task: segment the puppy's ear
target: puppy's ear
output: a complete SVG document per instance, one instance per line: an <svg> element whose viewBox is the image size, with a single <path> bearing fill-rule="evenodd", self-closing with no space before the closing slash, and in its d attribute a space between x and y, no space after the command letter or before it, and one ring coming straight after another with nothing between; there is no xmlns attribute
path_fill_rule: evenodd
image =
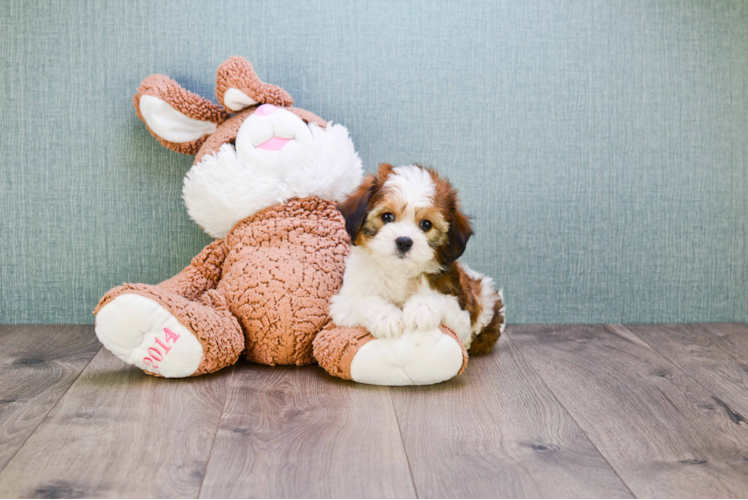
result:
<svg viewBox="0 0 748 500"><path fill-rule="evenodd" d="M376 190L376 177L370 174L365 177L363 181L338 207L346 222L346 230L351 239L351 243L354 245L360 230L366 218L369 208L370 201Z"/></svg>
<svg viewBox="0 0 748 500"><path fill-rule="evenodd" d="M142 82L133 100L137 115L146 125L150 133L166 147L174 151L192 155L196 154L209 135L216 131L217 127L228 119L229 115L217 105L181 87L178 83L163 75L151 75Z"/></svg>
<svg viewBox="0 0 748 500"><path fill-rule="evenodd" d="M442 250L441 260L443 264L448 264L458 259L464 252L468 241L473 234L472 228L468 216L464 215L461 210L458 203L455 202L453 213L454 215L448 231L448 242Z"/></svg>

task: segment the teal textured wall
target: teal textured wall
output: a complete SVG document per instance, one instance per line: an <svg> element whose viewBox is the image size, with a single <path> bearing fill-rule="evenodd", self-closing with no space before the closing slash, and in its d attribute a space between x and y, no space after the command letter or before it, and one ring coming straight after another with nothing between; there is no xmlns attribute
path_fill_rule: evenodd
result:
<svg viewBox="0 0 748 500"><path fill-rule="evenodd" d="M154 2L138 0L72 2L3 0L0 9L0 323L92 323L91 312L102 293L122 282L158 282L178 272L210 239L189 220L180 199L181 181L192 159L161 148L137 119L130 100L141 79L152 73L167 74L189 89L214 100L214 74L219 63L236 53L252 61L261 77L290 91L299 106L348 126L368 170L380 161L429 163L448 175L459 188L478 231L464 258L475 268L490 273L505 288L510 323L748 321L748 6L745 2L593 0L553 1L372 1Z"/></svg>

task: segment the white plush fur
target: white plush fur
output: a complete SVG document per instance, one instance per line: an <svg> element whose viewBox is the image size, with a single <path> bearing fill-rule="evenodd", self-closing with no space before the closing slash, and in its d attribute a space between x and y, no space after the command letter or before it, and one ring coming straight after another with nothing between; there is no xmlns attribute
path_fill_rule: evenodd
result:
<svg viewBox="0 0 748 500"><path fill-rule="evenodd" d="M239 160L245 165L251 165L253 174L265 177L271 177L281 180L290 172L304 164L315 140L308 126L295 114L287 110L270 105L263 105L253 114L245 120L238 132L236 140L236 150ZM271 151L257 148L274 137L290 140L280 151ZM260 114L266 108L270 110L269 114ZM318 131L325 132L314 124Z"/></svg>
<svg viewBox="0 0 748 500"><path fill-rule="evenodd" d="M262 127L271 122L278 127L276 115L290 111L279 110L274 114L245 121L238 134L236 147L225 143L215 154L207 155L187 173L184 183L183 196L189 214L211 237L222 238L238 222L268 207L295 197L317 196L326 200L340 201L360 183L362 176L362 166L346 128L342 125L330 123L325 130L314 124L307 125L299 120L304 128L308 127L308 135L298 132L299 141L293 140L280 151L267 151L255 149L253 133L243 127Z"/></svg>

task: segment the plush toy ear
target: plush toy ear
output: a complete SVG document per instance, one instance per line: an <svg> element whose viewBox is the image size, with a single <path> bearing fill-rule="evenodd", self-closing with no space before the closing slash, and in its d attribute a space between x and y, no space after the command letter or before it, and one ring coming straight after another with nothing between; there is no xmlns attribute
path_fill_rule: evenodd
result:
<svg viewBox="0 0 748 500"><path fill-rule="evenodd" d="M441 259L442 264L448 264L458 259L464 253L468 241L473 234L469 218L463 214L455 198L453 212L454 215L448 231L448 243L442 248L441 255Z"/></svg>
<svg viewBox="0 0 748 500"><path fill-rule="evenodd" d="M163 75L151 75L142 82L133 100L137 115L146 125L151 134L169 149L186 154L194 155L210 134L216 131L216 127L228 119L229 115L217 105L183 88L173 80Z"/></svg>
<svg viewBox="0 0 748 500"><path fill-rule="evenodd" d="M246 108L260 103L271 104L281 107L288 107L293 104L293 100L289 94L280 87L262 82L255 72L251 64L243 58L238 56L233 56L219 66L216 79L216 93L218 101L230 112L238 112Z"/></svg>
<svg viewBox="0 0 748 500"><path fill-rule="evenodd" d="M376 177L370 174L365 177L363 181L338 207L346 222L345 227L351 239L351 243L355 246L358 234L369 210L369 203L376 189Z"/></svg>

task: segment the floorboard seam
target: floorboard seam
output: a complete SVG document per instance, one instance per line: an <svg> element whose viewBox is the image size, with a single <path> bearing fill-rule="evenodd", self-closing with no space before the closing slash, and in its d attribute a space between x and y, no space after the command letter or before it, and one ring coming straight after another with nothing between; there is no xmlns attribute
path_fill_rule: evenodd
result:
<svg viewBox="0 0 748 500"><path fill-rule="evenodd" d="M664 353L631 330L624 325L620 325L633 335L634 335L644 343L657 354L680 370L686 377L694 382L713 398L715 398L714 391L704 385L697 379L690 374L684 367L679 364L677 360L671 358L671 357ZM702 328L710 335L713 335L706 328ZM742 363L732 356L728 356L739 363ZM718 345L714 344L718 349Z"/></svg>
<svg viewBox="0 0 748 500"><path fill-rule="evenodd" d="M593 447L616 475L625 487L631 494L633 498L638 498L627 484L613 465L608 460L600 450L581 425L577 421L571 413L553 391L546 383L542 376L538 373L532 365L526 358L521 348L514 342L509 334L509 330L505 335L507 338L517 350L527 366L533 371L553 397L556 402L560 405L578 428L588 440Z"/></svg>
<svg viewBox="0 0 748 500"><path fill-rule="evenodd" d="M408 454L407 449L399 422L399 418L394 403L392 396L392 389L388 387L387 390L390 398L391 404L396 421L403 451L405 455L409 470L409 473L414 490L416 498L420 498L418 494L417 487L413 475L409 457Z"/></svg>
<svg viewBox="0 0 748 500"><path fill-rule="evenodd" d="M210 461L217 436L227 404L232 382L235 372L235 364L231 366L231 374L227 383L225 398L221 410L214 435L206 462L205 468L198 493L196 497L198 499L200 498Z"/></svg>
<svg viewBox="0 0 748 500"><path fill-rule="evenodd" d="M16 450L0 471L1 474L7 466L12 462L19 452L26 444L28 440L32 437L48 416L76 382L95 357L100 353L104 346L100 346L99 348L83 367L70 384L50 408L44 416L34 428L32 432L30 432L24 441Z"/></svg>

